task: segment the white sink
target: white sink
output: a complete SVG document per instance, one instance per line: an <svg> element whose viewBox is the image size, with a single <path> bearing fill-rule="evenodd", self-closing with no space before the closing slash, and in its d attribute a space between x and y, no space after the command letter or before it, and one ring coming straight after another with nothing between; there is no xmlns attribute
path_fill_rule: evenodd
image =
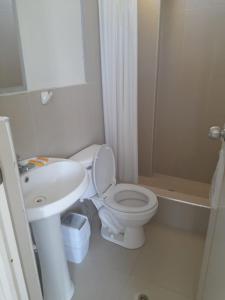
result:
<svg viewBox="0 0 225 300"><path fill-rule="evenodd" d="M36 221L45 218L61 213L67 209L79 199L87 187L87 174L85 169L77 162L70 160L58 160L60 161L55 161L42 167L39 167L32 169L21 176L21 181L27 215L30 222Z"/></svg>
<svg viewBox="0 0 225 300"><path fill-rule="evenodd" d="M88 185L88 178L87 171L78 163L71 160L66 160L49 158L49 163L41 167L36 167L21 175L21 182L28 219L31 224L34 240L37 248L41 269L41 274L43 289L44 300L69 300L73 297L74 291L74 285L70 278L69 272L64 249L61 226L60 214L74 204L82 195L85 191Z"/></svg>

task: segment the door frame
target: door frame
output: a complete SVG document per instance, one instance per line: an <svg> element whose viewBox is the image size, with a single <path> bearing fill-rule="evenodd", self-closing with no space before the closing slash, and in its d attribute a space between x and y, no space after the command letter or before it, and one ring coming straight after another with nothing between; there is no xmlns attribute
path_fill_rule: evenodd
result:
<svg viewBox="0 0 225 300"><path fill-rule="evenodd" d="M4 300L28 300L28 294L26 285L23 273L18 250L12 222L3 183L0 178L0 272L1 276L0 281L0 298Z"/></svg>
<svg viewBox="0 0 225 300"><path fill-rule="evenodd" d="M18 285L24 293L23 280L25 281L28 297L29 300L43 300L39 278L35 258L29 225L27 218L20 182L20 177L18 169L17 160L14 148L11 131L8 117L0 117L0 167L2 174L2 178L4 186L4 190L6 197L6 201L11 221L8 219L7 223L11 223L13 229L17 247L17 253L14 245L14 252L11 252L17 257L16 262L17 268L12 272L19 272L19 262L21 266L24 279L22 279L22 275L20 275ZM8 257L12 255L9 250L9 245L13 250L13 236L9 240L5 240L4 244L6 248ZM1 206L2 215L1 213L0 217L3 221L7 216ZM8 226L5 230L8 236ZM24 300L25 298L18 298ZM19 261L18 260L17 254L19 257Z"/></svg>
<svg viewBox="0 0 225 300"><path fill-rule="evenodd" d="M216 230L216 226L218 221L218 217L219 211L221 207L221 203L224 202L225 192L225 168L224 164L225 160L225 142L222 138L221 142L222 142L221 148L220 155L224 155L222 160L220 156L219 160L216 171L215 171L213 180L212 181L212 188L215 190L211 192L211 203L211 209L208 227L203 256L201 269L198 288L196 299L199 300L203 300L203 296L206 285L206 281L209 269L209 263L211 258L212 250L215 241L214 241ZM223 162L223 167L218 165ZM219 168L220 174L217 174ZM221 178L215 178L216 175ZM221 159L221 163L220 160Z"/></svg>

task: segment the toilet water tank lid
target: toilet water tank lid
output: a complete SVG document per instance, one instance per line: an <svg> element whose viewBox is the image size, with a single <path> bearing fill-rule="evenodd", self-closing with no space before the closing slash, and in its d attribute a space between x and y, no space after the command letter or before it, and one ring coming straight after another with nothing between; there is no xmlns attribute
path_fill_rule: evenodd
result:
<svg viewBox="0 0 225 300"><path fill-rule="evenodd" d="M93 164L93 179L96 191L100 197L104 195L104 194L108 189L110 187L116 183L116 168L114 155L112 150L109 146L105 145L102 145L96 153L96 155Z"/></svg>
<svg viewBox="0 0 225 300"><path fill-rule="evenodd" d="M91 167L94 160L95 155L97 151L101 146L99 145L94 144L82 150L71 157L69 158L72 160L78 161L79 162L86 168Z"/></svg>

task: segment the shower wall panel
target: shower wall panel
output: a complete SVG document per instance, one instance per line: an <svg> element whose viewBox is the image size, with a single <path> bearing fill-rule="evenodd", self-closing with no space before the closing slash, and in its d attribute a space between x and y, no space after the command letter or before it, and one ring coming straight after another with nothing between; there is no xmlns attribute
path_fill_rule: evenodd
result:
<svg viewBox="0 0 225 300"><path fill-rule="evenodd" d="M225 117L225 1L205 0L161 0L161 19L157 91L154 139L153 172L204 182L209 182L215 169L220 143L208 139L208 128L213 125L223 125ZM146 121L145 127L149 126Z"/></svg>

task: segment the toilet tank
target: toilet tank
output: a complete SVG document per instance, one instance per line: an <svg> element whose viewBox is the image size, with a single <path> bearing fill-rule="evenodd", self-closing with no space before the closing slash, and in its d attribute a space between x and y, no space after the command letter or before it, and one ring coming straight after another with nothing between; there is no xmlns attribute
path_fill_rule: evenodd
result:
<svg viewBox="0 0 225 300"><path fill-rule="evenodd" d="M96 153L99 149L102 146L94 144L84 149L70 157L70 159L81 163L87 170L88 171L89 183L88 187L82 198L89 198L93 197L97 193L93 183L92 170L93 161Z"/></svg>

